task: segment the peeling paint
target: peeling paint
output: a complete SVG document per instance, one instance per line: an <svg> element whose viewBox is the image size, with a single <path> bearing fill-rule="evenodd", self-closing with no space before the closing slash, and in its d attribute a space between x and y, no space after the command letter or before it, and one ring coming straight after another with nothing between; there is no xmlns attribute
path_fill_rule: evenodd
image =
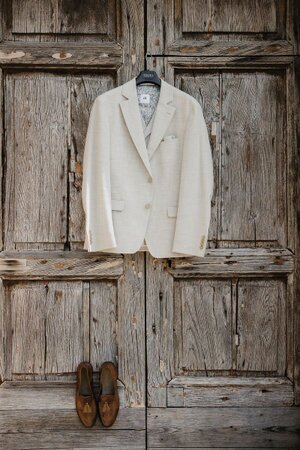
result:
<svg viewBox="0 0 300 450"><path fill-rule="evenodd" d="M163 372L165 368L165 364L163 360L160 360L159 367L160 365L160 371Z"/></svg>
<svg viewBox="0 0 300 450"><path fill-rule="evenodd" d="M72 57L72 54L71 53L59 52L60 53L56 53L52 55L52 58L60 60L68 59L68 58Z"/></svg>
<svg viewBox="0 0 300 450"><path fill-rule="evenodd" d="M136 63L137 58L136 57L136 53L134 49L133 49L131 53L131 57L132 65L135 65Z"/></svg>
<svg viewBox="0 0 300 450"><path fill-rule="evenodd" d="M212 136L216 136L217 132L217 122L213 121L212 120L211 129L211 134Z"/></svg>
<svg viewBox="0 0 300 450"><path fill-rule="evenodd" d="M137 320L135 316L134 316L131 322L132 322L133 327L136 328Z"/></svg>
<svg viewBox="0 0 300 450"><path fill-rule="evenodd" d="M24 56L25 56L25 52L21 51L17 51L8 53L6 53L2 51L0 51L0 59L6 60L10 60L14 59L21 58Z"/></svg>

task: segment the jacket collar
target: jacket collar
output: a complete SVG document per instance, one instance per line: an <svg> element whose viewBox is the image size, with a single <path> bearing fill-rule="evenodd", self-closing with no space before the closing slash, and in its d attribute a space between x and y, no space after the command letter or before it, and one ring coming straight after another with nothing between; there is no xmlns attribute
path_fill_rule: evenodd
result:
<svg viewBox="0 0 300 450"><path fill-rule="evenodd" d="M149 139L148 150L147 148L144 133L143 125L138 100L136 85L136 79L135 77L123 84L121 90L122 94L125 98L120 101L120 106L129 132L144 164L150 175L152 175L150 160L160 143L176 109L170 102L173 100L173 86L161 79L161 83L159 99L154 114L151 135Z"/></svg>

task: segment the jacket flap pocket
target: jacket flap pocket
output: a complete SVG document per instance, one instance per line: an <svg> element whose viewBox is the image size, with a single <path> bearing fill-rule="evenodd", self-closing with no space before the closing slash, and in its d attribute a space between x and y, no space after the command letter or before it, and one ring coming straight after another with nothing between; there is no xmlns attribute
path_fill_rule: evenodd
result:
<svg viewBox="0 0 300 450"><path fill-rule="evenodd" d="M167 210L168 217L176 217L177 215L177 206L169 206L168 205Z"/></svg>
<svg viewBox="0 0 300 450"><path fill-rule="evenodd" d="M112 199L111 202L112 206L112 210L123 210L125 206L125 201L120 199Z"/></svg>

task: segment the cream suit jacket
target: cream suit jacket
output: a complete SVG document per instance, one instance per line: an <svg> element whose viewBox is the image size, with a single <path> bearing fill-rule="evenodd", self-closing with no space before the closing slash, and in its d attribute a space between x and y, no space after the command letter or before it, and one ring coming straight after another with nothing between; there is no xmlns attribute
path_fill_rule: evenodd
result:
<svg viewBox="0 0 300 450"><path fill-rule="evenodd" d="M82 191L82 201L86 219L84 249L91 251L99 251L115 253L134 253L142 248L144 241L152 256L157 258L191 256L204 257L207 243L211 212L211 201L213 193L213 168L212 155L208 133L201 106L193 97L161 79L160 95L154 114L150 138L147 146L137 94L136 78L131 80L96 97L92 106L86 136L83 160Z"/></svg>

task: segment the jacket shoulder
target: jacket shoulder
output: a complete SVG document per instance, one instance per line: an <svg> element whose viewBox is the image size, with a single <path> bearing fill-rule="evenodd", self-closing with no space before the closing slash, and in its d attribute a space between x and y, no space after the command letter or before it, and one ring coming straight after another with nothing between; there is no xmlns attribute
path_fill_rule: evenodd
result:
<svg viewBox="0 0 300 450"><path fill-rule="evenodd" d="M184 103L187 108L192 108L192 109L201 107L201 105L197 100L196 98L184 91L174 86L173 87L173 94L176 99Z"/></svg>

